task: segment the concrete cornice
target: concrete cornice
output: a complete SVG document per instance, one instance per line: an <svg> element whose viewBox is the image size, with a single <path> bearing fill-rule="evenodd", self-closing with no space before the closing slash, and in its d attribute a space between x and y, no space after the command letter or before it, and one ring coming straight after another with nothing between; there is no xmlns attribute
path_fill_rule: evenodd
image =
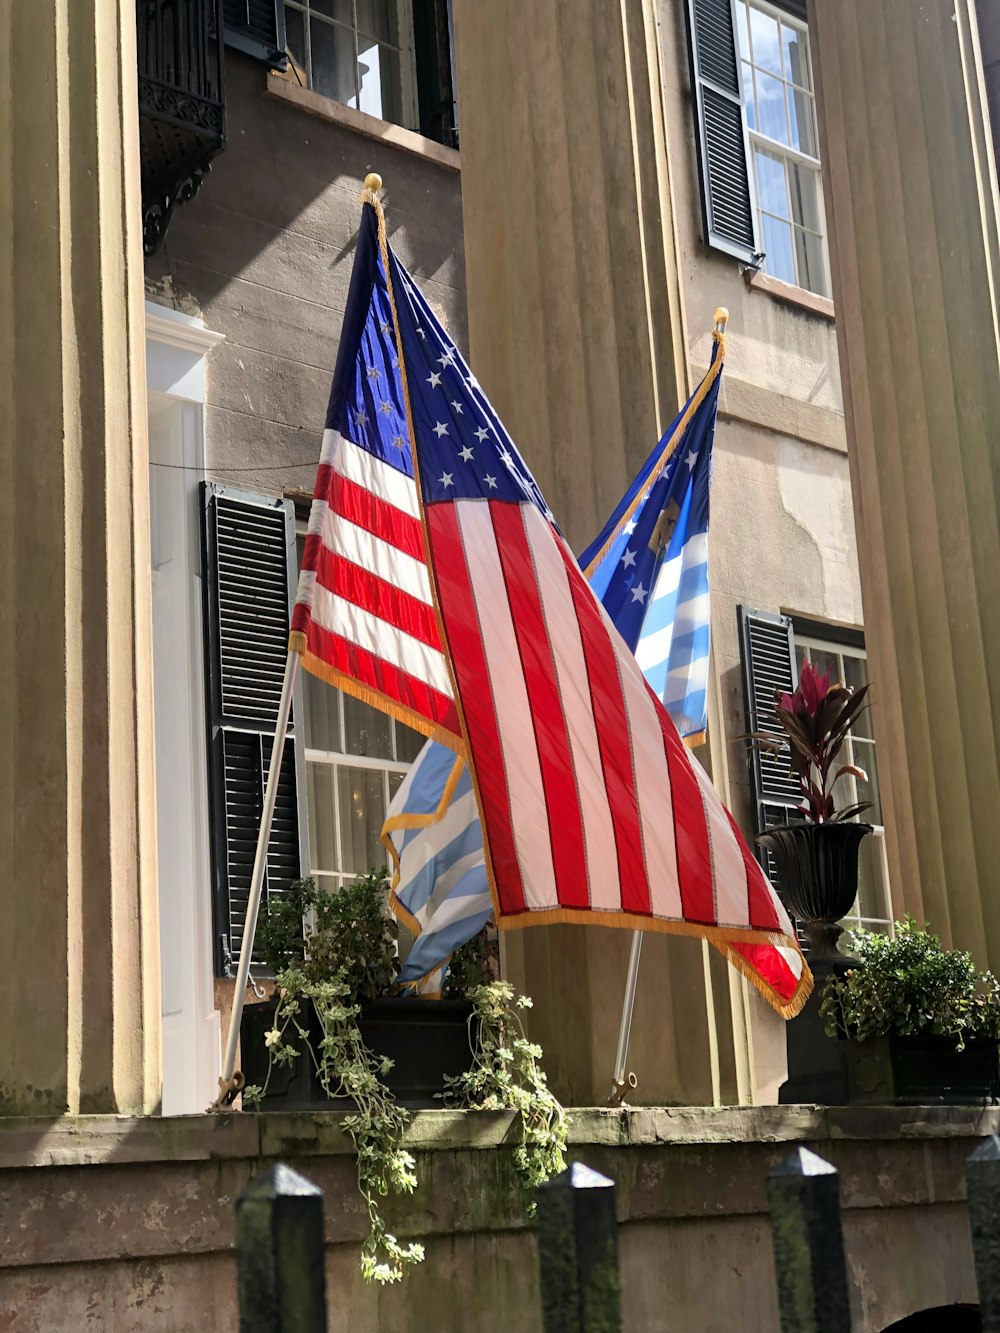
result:
<svg viewBox="0 0 1000 1333"><path fill-rule="evenodd" d="M0 1119L0 1170L109 1164L189 1162L280 1157L320 1157L350 1154L355 1150L342 1128L343 1113L270 1113L160 1117L84 1116L45 1120L26 1118ZM976 1139L1000 1132L1000 1108L933 1107L929 1108L792 1106L740 1108L660 1107L623 1109L581 1108L570 1111L570 1143L577 1147L630 1148L769 1144L829 1141L918 1141ZM403 1138L407 1149L420 1154L498 1148L510 1144L514 1113L431 1110L414 1113Z"/></svg>
<svg viewBox="0 0 1000 1333"><path fill-rule="evenodd" d="M202 320L147 300L145 304L145 329L147 338L176 347L182 350L204 355L219 343L225 340L225 335L207 328Z"/></svg>

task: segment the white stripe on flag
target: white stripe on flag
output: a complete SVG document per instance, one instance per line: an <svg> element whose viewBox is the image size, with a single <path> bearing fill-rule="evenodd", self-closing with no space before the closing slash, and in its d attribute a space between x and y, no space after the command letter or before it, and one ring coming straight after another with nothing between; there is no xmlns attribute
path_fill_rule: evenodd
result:
<svg viewBox="0 0 1000 1333"><path fill-rule="evenodd" d="M455 510L476 606L488 612L479 618L508 787L512 833L522 872L526 905L532 910L558 906L546 806L538 797L544 789L536 746L523 743L534 731L526 686L489 507L475 502L456 501Z"/></svg>
<svg viewBox="0 0 1000 1333"><path fill-rule="evenodd" d="M420 515L415 483L412 478L352 442L335 430L325 430L320 463L328 463L343 477L368 490L389 504L418 519Z"/></svg>
<svg viewBox="0 0 1000 1333"><path fill-rule="evenodd" d="M671 786L663 738L655 708L642 679L631 672L623 673L623 689L632 739L637 798L643 837L643 846L653 914L671 917L683 917L683 912L677 865Z"/></svg>
<svg viewBox="0 0 1000 1333"><path fill-rule="evenodd" d="M317 625L390 663L402 665L408 674L449 697L452 692L451 682L442 653L351 602L331 592L317 583L314 587L311 600L312 616Z"/></svg>
<svg viewBox="0 0 1000 1333"><path fill-rule="evenodd" d="M318 530L323 545L326 549L397 587L403 592L427 604L432 604L428 572L426 564L327 508Z"/></svg>
<svg viewBox="0 0 1000 1333"><path fill-rule="evenodd" d="M702 792L711 846L716 905L716 921L722 925L749 925L749 905L746 868L741 851L717 794L707 773L699 762L693 761L690 765L696 776Z"/></svg>
<svg viewBox="0 0 1000 1333"><path fill-rule="evenodd" d="M474 792L470 789L465 795L452 801L442 819L412 833L406 842L400 855L401 882L411 882L437 854L441 849L446 847L466 829L472 820L478 821L479 815ZM393 837L398 847L408 831L394 831ZM397 798L393 803L394 809L403 809Z"/></svg>
<svg viewBox="0 0 1000 1333"><path fill-rule="evenodd" d="M566 569L542 517L532 507L526 510L525 527L544 615L548 625L560 627L560 641L554 654L556 675L569 736L574 771L581 808L591 907L596 909L620 910L621 896L615 836L606 789L580 633Z"/></svg>

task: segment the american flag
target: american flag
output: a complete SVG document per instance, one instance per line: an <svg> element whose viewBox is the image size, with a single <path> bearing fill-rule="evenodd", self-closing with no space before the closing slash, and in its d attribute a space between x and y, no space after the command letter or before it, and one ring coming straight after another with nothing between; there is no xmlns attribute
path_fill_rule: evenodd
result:
<svg viewBox="0 0 1000 1333"><path fill-rule="evenodd" d="M395 306L390 303L375 211L365 206L293 624L292 647L302 650L306 667L386 706L462 751L470 767L482 824L497 921L502 927L566 921L656 929L711 938L785 1014L801 1008L811 984L791 923L701 766L689 754L566 544L528 468L462 357L395 256L385 247ZM419 570L421 517L426 570Z"/></svg>

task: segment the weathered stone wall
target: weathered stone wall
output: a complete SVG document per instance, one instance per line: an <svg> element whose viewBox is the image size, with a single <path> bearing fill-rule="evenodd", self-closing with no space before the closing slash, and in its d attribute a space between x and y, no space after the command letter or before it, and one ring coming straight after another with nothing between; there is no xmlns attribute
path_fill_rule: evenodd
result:
<svg viewBox="0 0 1000 1333"><path fill-rule="evenodd" d="M311 490L354 255L363 177L372 169L383 174L388 227L393 245L460 346L468 345L460 182L458 170L321 118L268 90L287 86L254 61L227 50L228 147L216 160L196 200L176 211L162 251L146 265L148 298L200 316L226 339L209 358L206 451L209 477L270 496L287 487Z"/></svg>
<svg viewBox="0 0 1000 1333"><path fill-rule="evenodd" d="M0 1210L6 1232L0 1258L0 1327L7 1333L71 1333L92 1327L106 1333L189 1333L236 1328L233 1204L252 1176L278 1158L290 1163L324 1188L330 1333L468 1333L540 1333L536 1252L520 1208L508 1147L513 1127L505 1114L426 1112L416 1116L407 1135L418 1162L419 1189L389 1210L399 1235L422 1238L428 1258L401 1286L382 1289L362 1285L356 1259L365 1221L356 1191L353 1159L335 1116L271 1115L132 1120L109 1117L54 1122L0 1121ZM856 1329L872 1333L917 1310L976 1299L963 1182L964 1162L980 1137L1000 1130L1000 1111L802 1109L586 1111L573 1113L572 1154L617 1181L625 1333L775 1333L778 1323L765 1198L765 1174L798 1142L805 1142L839 1167Z"/></svg>

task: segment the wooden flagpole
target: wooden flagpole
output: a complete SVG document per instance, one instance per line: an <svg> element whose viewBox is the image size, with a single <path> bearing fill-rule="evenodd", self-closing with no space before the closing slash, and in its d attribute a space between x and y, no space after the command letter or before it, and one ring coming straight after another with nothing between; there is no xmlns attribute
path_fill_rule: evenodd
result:
<svg viewBox="0 0 1000 1333"><path fill-rule="evenodd" d="M288 650L263 801L261 817L236 978L233 1005L217 1100L207 1109L211 1111L224 1111L245 1085L243 1074L235 1071L236 1052L266 868L267 852L273 821L283 752L290 716L293 693L300 659L299 652Z"/></svg>

